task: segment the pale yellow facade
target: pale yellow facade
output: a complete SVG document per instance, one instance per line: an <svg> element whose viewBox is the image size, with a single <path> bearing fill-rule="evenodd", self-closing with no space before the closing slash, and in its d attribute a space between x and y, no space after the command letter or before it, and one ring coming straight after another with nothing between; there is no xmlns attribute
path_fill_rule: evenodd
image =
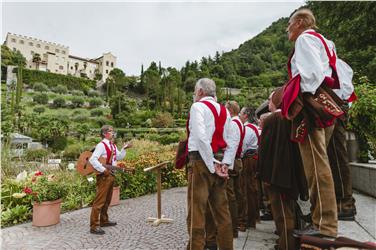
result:
<svg viewBox="0 0 376 250"><path fill-rule="evenodd" d="M72 75L78 77L87 77L90 79L95 79L96 74L102 74L101 82L105 82L108 77L111 70L116 67L116 57L109 52L104 54L100 57L95 59L83 58L75 56L69 54L69 48L70 47L54 43L44 41L35 38L9 33L8 33L4 44L10 49L14 51L19 51L26 59L27 63L26 68L33 69L66 75ZM39 54L41 59L40 63L36 64L33 60L34 54Z"/></svg>

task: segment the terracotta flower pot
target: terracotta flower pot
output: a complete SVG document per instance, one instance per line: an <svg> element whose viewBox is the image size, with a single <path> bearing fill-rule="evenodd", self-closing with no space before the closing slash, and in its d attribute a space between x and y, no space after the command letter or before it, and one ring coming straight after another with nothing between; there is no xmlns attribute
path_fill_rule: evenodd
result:
<svg viewBox="0 0 376 250"><path fill-rule="evenodd" d="M113 187L113 191L111 200L110 205L111 206L119 205L120 203L120 188L118 185L117 187Z"/></svg>
<svg viewBox="0 0 376 250"><path fill-rule="evenodd" d="M40 202L42 203L34 202L33 205L33 212L32 225L41 227L53 225L58 224L60 221L60 217L61 205L62 199L57 199L59 200Z"/></svg>

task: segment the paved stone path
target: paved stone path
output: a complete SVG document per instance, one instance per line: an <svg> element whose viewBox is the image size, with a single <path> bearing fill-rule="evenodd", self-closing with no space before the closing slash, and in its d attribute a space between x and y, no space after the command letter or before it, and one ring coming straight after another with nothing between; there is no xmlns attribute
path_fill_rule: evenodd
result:
<svg viewBox="0 0 376 250"><path fill-rule="evenodd" d="M162 210L166 217L174 219L172 224L162 224L156 228L146 222L147 217L156 215L156 194L121 201L120 205L109 208L110 218L118 222L116 227L105 228L106 234L102 236L93 235L89 233L89 223L90 207L67 213L61 215L61 224L44 228L33 227L30 222L0 230L2 242L1 249L103 249L184 249L187 241L187 237L185 221L186 213L186 188L175 188L163 191L162 196ZM356 222L340 222L340 234L364 241L376 241L376 200L366 196L355 194L357 201L358 216ZM250 230L239 234L239 238L234 241L234 249L255 249L260 250L273 249L276 237L273 233L274 227L273 222L263 222L257 225L257 229Z"/></svg>

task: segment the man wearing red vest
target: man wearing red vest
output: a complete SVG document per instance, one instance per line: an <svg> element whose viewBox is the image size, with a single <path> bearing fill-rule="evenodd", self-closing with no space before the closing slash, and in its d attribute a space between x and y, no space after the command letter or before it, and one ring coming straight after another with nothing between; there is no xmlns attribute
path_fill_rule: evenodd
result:
<svg viewBox="0 0 376 250"><path fill-rule="evenodd" d="M226 193L226 185L228 177L228 170L233 168L233 164L236 152L237 143L232 139L231 124L231 117L225 107L216 102L216 86L213 80L206 78L202 78L197 81L195 88L194 102L191 107L189 117L189 127L188 150L189 154L188 175L188 209L187 224L189 236L189 241L187 249L204 249L205 243L205 221L206 210L210 208L217 230L217 244L220 249L233 249L233 237L232 233L231 220Z"/></svg>
<svg viewBox="0 0 376 250"><path fill-rule="evenodd" d="M332 237L336 237L338 224L337 217L337 208L334 187L334 183L326 149L332 134L333 130L332 120L324 120L320 117L314 121L322 126L316 125L312 127L302 142L298 143L306 176L310 195L312 221L312 225L302 230L295 230L295 236L308 235L322 235ZM292 80L296 79L299 81L297 85L304 98L314 95L324 81L328 83L328 87L334 88L338 82L338 77L335 76L336 71L329 62L336 57L333 43L314 31L316 27L315 18L309 9L303 8L296 11L290 18L287 29L289 41L295 42L295 47L294 52L289 61L289 75ZM282 104L282 114L286 114L285 110ZM284 100L284 103L288 103L293 100ZM331 79L330 85L326 79ZM332 104L329 99L327 103Z"/></svg>
<svg viewBox="0 0 376 250"><path fill-rule="evenodd" d="M259 194L258 182L256 177L257 152L259 141L259 135L258 128L253 124L249 122L253 115L251 109L244 107L241 111L239 115L240 119L244 124L245 128L245 134L243 142L242 149L243 171L244 175L243 179L245 180L243 183L245 191L247 204L246 207L246 216L243 215L242 222L245 220L246 227L256 228L256 221L260 219L258 202Z"/></svg>
<svg viewBox="0 0 376 250"><path fill-rule="evenodd" d="M333 134L328 147L327 150L334 181L337 202L338 220L354 220L356 212L355 203L352 193L352 185L350 168L346 143L346 129L347 115L344 115L341 119L337 119L335 123ZM338 58L336 63L340 84L340 89L335 89L334 92L344 101L343 110L346 111L349 109L349 103L355 100L354 87L352 83L353 71L350 66Z"/></svg>
<svg viewBox="0 0 376 250"><path fill-rule="evenodd" d="M226 190L229 203L229 207L232 220L233 234L234 238L238 238L238 220L242 214L244 218L246 200L245 199L244 191L241 187L240 181L240 177L242 173L242 168L243 168L241 159L244 134L245 129L243 124L239 118L238 115L240 111L240 107L236 101L228 101L226 104L226 108L227 108L232 118L232 122L231 123L234 137L233 138L237 143L237 149L234 164L234 169L229 171L229 177ZM244 222L241 228L243 232L245 231Z"/></svg>
<svg viewBox="0 0 376 250"><path fill-rule="evenodd" d="M101 136L103 140L99 143L97 145L89 161L98 172L99 172L96 177L96 196L93 203L90 219L90 233L101 235L106 233L101 227L115 226L118 223L109 220L107 211L111 200L114 181L115 177L111 171L103 166L98 160L101 156L107 159L107 164L115 166L117 161L123 159L127 152L124 150L132 145L125 144L120 152L116 145L112 143L115 133L113 127L105 124L101 129Z"/></svg>

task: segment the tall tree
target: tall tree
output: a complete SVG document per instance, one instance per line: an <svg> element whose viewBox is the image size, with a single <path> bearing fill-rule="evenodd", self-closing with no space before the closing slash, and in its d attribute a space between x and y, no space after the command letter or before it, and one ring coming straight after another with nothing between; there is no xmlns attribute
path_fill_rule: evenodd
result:
<svg viewBox="0 0 376 250"><path fill-rule="evenodd" d="M36 66L36 69L39 70L39 66L41 62L41 58L40 54L36 53L35 53L32 58L32 62L34 62Z"/></svg>

